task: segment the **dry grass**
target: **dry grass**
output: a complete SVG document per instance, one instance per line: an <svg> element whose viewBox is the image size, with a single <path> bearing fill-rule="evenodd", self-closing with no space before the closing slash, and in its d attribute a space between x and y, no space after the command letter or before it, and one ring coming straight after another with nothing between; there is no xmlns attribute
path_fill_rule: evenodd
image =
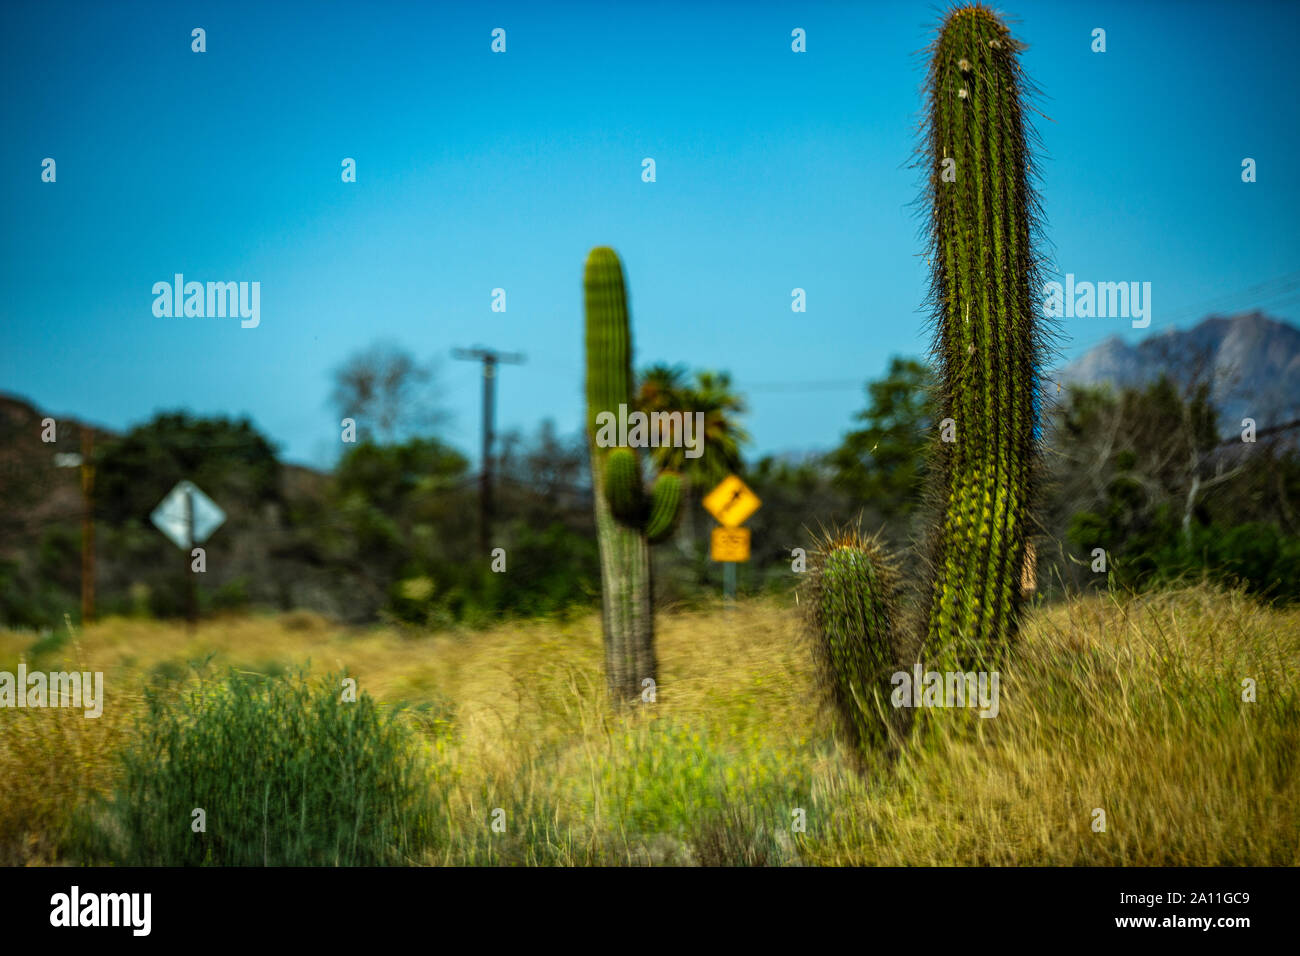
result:
<svg viewBox="0 0 1300 956"><path fill-rule="evenodd" d="M113 783L112 745L126 739L145 685L228 666L277 674L310 664L313 673L347 673L379 700L404 707L421 728L438 775L445 836L427 855L431 863L676 863L1212 865L1300 863L1300 676L1300 612L1266 609L1236 594L1197 587L1125 601L1090 596L1031 613L1016 661L1003 677L999 717L932 711L899 764L858 776L840 748L829 712L820 704L796 609L776 600L748 601L729 614L719 609L666 615L659 624L659 701L625 714L612 713L604 698L598 616L564 624L540 621L475 632L417 633L384 628L349 630L305 614L209 622L193 637L171 624L114 620L92 627L78 642L39 655L44 670L78 655L81 669L105 671L106 714L96 722L65 711L0 711L0 861L41 863L54 861L68 814L89 793L108 793ZM0 632L0 669L13 669L34 638ZM1241 680L1256 679L1258 702L1242 703ZM794 809L806 813L807 833L789 833ZM505 810L506 833L489 827L495 808ZM1092 831L1094 808L1106 811L1106 832Z"/></svg>

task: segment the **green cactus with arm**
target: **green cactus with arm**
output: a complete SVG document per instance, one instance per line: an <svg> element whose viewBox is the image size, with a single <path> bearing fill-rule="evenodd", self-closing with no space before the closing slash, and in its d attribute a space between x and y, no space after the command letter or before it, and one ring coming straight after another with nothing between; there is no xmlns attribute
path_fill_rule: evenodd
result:
<svg viewBox="0 0 1300 956"><path fill-rule="evenodd" d="M636 449L612 446L605 440L611 430L601 422L606 415L615 417L632 406L636 386L632 372L632 345L623 270L616 252L601 246L589 253L584 274L587 419L596 523L602 570L602 615L608 688L615 701L626 702L640 695L643 680L656 678L653 621L653 597L649 545L667 539L677 526L682 500L680 476L671 472L660 473L648 492L644 489L640 457Z"/></svg>

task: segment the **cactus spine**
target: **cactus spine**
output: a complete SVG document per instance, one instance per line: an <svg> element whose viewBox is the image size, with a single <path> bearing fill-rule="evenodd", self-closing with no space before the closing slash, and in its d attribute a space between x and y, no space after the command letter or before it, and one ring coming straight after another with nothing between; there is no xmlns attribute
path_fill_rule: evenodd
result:
<svg viewBox="0 0 1300 956"><path fill-rule="evenodd" d="M937 522L929 534L930 588L920 622L910 636L899 626L888 559L876 544L851 534L836 536L819 557L810 585L813 622L836 706L860 748L878 747L891 725L872 712L889 696L887 665L894 660L906 668L920 650L928 670L997 670L1017 632L1036 448L1036 389L1044 336L1037 313L1041 285L1035 243L1038 235L1032 154L1028 144L1022 99L1026 87L1016 57L1019 46L993 11L977 3L948 13L939 31L927 82L929 109L923 147L930 205L928 227L940 428L932 468Z"/></svg>
<svg viewBox="0 0 1300 956"><path fill-rule="evenodd" d="M623 270L615 251L601 246L589 254L584 272L587 418L596 522L602 572L602 617L608 689L615 700L623 703L639 696L644 679L656 677L653 625L652 580L649 545L669 537L675 528L681 505L680 477L668 471L659 475L647 496L643 488L640 458L634 448L601 446L597 417L633 405L632 345Z"/></svg>

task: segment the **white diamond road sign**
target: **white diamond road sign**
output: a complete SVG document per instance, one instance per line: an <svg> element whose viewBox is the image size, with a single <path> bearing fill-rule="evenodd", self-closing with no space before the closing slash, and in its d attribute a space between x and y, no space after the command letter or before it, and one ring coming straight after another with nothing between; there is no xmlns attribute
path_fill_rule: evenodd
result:
<svg viewBox="0 0 1300 956"><path fill-rule="evenodd" d="M206 540L225 520L225 513L193 483L183 479L168 494L151 514L151 520L172 542L182 549L187 549ZM189 539L191 525L193 530L193 540Z"/></svg>

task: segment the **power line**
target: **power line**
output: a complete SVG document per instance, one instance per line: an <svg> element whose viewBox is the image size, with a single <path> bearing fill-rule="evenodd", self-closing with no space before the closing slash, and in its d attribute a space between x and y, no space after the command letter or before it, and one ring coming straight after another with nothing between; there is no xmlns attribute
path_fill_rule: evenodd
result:
<svg viewBox="0 0 1300 956"><path fill-rule="evenodd" d="M1300 286L1300 271L1292 271L1235 292L1219 294L1177 309L1167 321L1173 323L1189 318L1204 317L1218 312L1225 308L1241 308L1244 301L1247 306L1262 307L1267 301L1284 295L1289 299ZM1276 302L1273 307L1284 303Z"/></svg>
<svg viewBox="0 0 1300 956"><path fill-rule="evenodd" d="M852 388L856 390L864 387L865 379L840 379L811 382L760 383L737 390L743 392L785 392L808 391L828 391Z"/></svg>

